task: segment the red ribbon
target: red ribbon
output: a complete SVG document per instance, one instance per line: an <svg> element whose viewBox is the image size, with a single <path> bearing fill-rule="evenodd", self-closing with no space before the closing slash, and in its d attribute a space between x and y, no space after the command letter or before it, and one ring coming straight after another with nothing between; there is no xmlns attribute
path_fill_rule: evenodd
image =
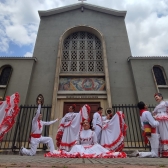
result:
<svg viewBox="0 0 168 168"><path fill-rule="evenodd" d="M39 119L38 121L38 125L39 129L42 127Z"/></svg>

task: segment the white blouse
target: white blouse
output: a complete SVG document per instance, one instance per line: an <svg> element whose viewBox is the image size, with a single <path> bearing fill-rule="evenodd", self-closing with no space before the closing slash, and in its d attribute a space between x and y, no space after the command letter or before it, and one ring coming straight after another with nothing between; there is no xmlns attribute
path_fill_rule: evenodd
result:
<svg viewBox="0 0 168 168"><path fill-rule="evenodd" d="M78 137L77 144L85 146L86 145L87 146L88 145L92 145L97 144L97 137L94 131L93 131L89 129L90 130L84 130L80 131Z"/></svg>
<svg viewBox="0 0 168 168"><path fill-rule="evenodd" d="M155 114L155 118L158 120L168 120L168 101L161 101L155 108L153 112Z"/></svg>

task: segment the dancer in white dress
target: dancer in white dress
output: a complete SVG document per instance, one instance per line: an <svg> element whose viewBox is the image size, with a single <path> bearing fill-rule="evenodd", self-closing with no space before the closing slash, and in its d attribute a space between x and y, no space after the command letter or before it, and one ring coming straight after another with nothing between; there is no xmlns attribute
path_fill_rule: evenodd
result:
<svg viewBox="0 0 168 168"><path fill-rule="evenodd" d="M122 152L112 152L106 149L99 144L97 142L97 137L95 133L95 132L90 129L90 124L88 120L85 120L82 122L83 130L79 132L78 137L76 143L69 152L61 151L55 151L52 153L45 154L46 157L59 157L80 158L122 158L126 157L126 153Z"/></svg>
<svg viewBox="0 0 168 168"><path fill-rule="evenodd" d="M20 98L19 93L14 93L13 95L9 96L7 96L5 101L1 100L0 101L0 141L1 141L6 133L11 129L15 122L15 119L18 114L20 110L18 105L20 100Z"/></svg>
<svg viewBox="0 0 168 168"><path fill-rule="evenodd" d="M120 111L118 111L112 118L112 114L108 114L106 118L107 119L103 121L103 125L101 139L100 144L105 148L111 151L122 151L122 150L124 146L124 136L126 135L126 131L127 127L125 123L123 113Z"/></svg>
<svg viewBox="0 0 168 168"><path fill-rule="evenodd" d="M163 98L162 94L160 93L156 93L154 96L155 100L159 103L155 108L153 112L153 114L156 120L159 121L158 131L159 131L160 137L161 141L160 139L160 144L161 152L160 150L161 157L168 157L168 101L164 101Z"/></svg>
<svg viewBox="0 0 168 168"><path fill-rule="evenodd" d="M84 157L88 155L94 157L92 156L96 156L104 153L104 154L110 151L108 151L108 150L104 148L100 145L97 142L97 136L95 132L90 129L90 125L88 121L89 120L84 120L82 124L83 128L83 130L79 132L78 138L76 142L76 145L72 147L71 151L67 154L73 155L73 154L77 155L75 154L80 154L82 158L83 157Z"/></svg>
<svg viewBox="0 0 168 168"><path fill-rule="evenodd" d="M82 119L88 119L89 117L90 112L90 108L86 103L81 109L79 113L75 113L74 111L75 109L75 105L70 106L69 109L69 113L66 114L62 119L56 136L57 144L58 149L67 151L67 152L75 145L77 136L81 128L80 126L81 124Z"/></svg>
<svg viewBox="0 0 168 168"><path fill-rule="evenodd" d="M151 112L148 111L148 109L147 104L146 106L144 102L139 102L138 105L137 105L140 110L140 117L142 128L144 131L147 137L147 138L150 142L151 147L151 151L149 152L140 152L137 150L133 152L130 156L147 157L159 157L159 137L160 137L157 131L156 127L158 127L159 123L159 122L155 120L152 116Z"/></svg>

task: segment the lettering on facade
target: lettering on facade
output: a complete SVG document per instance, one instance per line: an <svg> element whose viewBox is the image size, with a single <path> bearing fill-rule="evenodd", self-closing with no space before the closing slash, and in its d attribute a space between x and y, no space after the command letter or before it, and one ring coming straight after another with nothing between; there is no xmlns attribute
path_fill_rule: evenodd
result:
<svg viewBox="0 0 168 168"><path fill-rule="evenodd" d="M98 96L66 96L66 98L74 98L72 99L77 98L84 98L82 99L87 98L88 99L89 98L93 99L94 98L98 98Z"/></svg>

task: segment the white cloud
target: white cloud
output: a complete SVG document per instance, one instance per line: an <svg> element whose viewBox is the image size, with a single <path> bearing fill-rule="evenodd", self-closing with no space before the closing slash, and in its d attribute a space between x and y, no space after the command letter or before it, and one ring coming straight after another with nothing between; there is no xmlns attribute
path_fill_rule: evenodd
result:
<svg viewBox="0 0 168 168"><path fill-rule="evenodd" d="M31 33L29 36L28 32L24 26L20 25L13 25L6 27L6 33L9 38L14 42L19 45L24 45L29 44L31 43L33 39L32 40Z"/></svg>
<svg viewBox="0 0 168 168"><path fill-rule="evenodd" d="M0 51L5 52L7 52L9 48L9 42L7 38L3 37L1 37L0 42Z"/></svg>
<svg viewBox="0 0 168 168"><path fill-rule="evenodd" d="M152 1L137 1L136 3L132 4L127 4L127 8L128 12L126 19L126 22L128 34L130 42L130 44L133 55L147 56L168 55L168 50L166 49L168 44L167 40L168 36L168 5L168 1L166 0L154 0Z"/></svg>
<svg viewBox="0 0 168 168"><path fill-rule="evenodd" d="M25 57L32 57L33 53L29 52L26 52L24 56Z"/></svg>
<svg viewBox="0 0 168 168"><path fill-rule="evenodd" d="M3 28L0 27L0 51L7 52L9 47L9 40L5 37L5 33L3 29Z"/></svg>
<svg viewBox="0 0 168 168"><path fill-rule="evenodd" d="M168 48L167 50L168 42L168 4L168 0L154 0L150 1L144 0L139 1L135 0L114 0L88 0L85 2L91 4L109 8L117 10L126 10L127 14L125 20L132 53L132 55L138 55L142 56L149 55L153 56L158 55L168 55ZM39 22L38 10L47 10L71 4L80 3L76 0L32 0L27 1L23 0L5 0L2 2L0 2L0 52L5 52L10 53L9 43L11 42L17 45L22 46L34 46L36 38ZM33 51L27 51L26 56L29 52L31 53Z"/></svg>

